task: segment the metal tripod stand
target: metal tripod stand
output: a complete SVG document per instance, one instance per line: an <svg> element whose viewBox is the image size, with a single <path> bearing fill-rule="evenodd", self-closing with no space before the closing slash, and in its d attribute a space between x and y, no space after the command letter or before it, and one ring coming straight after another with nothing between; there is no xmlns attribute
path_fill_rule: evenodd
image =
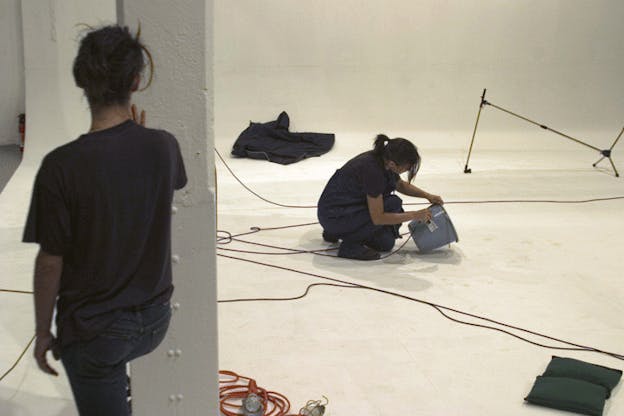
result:
<svg viewBox="0 0 624 416"><path fill-rule="evenodd" d="M488 105L520 119L524 120L530 123L552 132L570 140L599 152L601 156L599 160L591 165L595 168L599 163L605 159L608 159L613 169L615 176L619 178L619 174L611 156L613 149L620 139L624 132L624 127L614 141L609 149L601 149L553 129L503 108L488 102L485 98L486 90L484 88L473 133L465 166L464 173L471 173L472 171L468 166L480 117L481 111L485 105Z"/></svg>

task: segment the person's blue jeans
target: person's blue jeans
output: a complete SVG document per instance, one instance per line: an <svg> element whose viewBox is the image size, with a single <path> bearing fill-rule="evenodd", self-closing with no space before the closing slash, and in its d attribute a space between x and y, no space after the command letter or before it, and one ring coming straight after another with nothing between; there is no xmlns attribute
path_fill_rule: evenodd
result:
<svg viewBox="0 0 624 416"><path fill-rule="evenodd" d="M171 310L169 304L152 305L142 310L126 311L102 333L92 340L74 343L61 350L61 359L68 377L80 416L125 416L131 414L127 395L128 383L126 364L130 361L154 350L164 339L171 316Z"/></svg>

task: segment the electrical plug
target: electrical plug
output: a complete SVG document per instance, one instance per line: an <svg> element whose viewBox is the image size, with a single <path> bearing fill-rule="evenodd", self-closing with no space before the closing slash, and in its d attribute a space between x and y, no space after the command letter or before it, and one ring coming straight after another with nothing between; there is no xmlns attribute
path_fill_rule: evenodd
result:
<svg viewBox="0 0 624 416"><path fill-rule="evenodd" d="M310 400L304 407L300 409L299 416L323 416L325 412L326 406L328 403L328 399L324 396L325 401L324 405L320 400L312 401L314 400Z"/></svg>
<svg viewBox="0 0 624 416"><path fill-rule="evenodd" d="M323 416L325 411L325 406L319 404L309 409L307 408L303 408L300 413L301 416Z"/></svg>
<svg viewBox="0 0 624 416"><path fill-rule="evenodd" d="M245 397L242 401L242 410L244 416L264 416L264 408L261 397L254 393L251 393Z"/></svg>

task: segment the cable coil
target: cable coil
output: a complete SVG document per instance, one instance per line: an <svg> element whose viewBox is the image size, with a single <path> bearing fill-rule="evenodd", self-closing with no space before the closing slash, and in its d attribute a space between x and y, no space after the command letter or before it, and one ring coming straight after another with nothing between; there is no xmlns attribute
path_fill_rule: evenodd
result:
<svg viewBox="0 0 624 416"><path fill-rule="evenodd" d="M245 399L251 395L257 395L261 399L264 411L260 414L264 416L305 416L312 415L312 409L323 409L315 414L322 416L325 407L318 401L310 401L296 414L289 413L291 405L289 400L283 394L276 392L267 390L257 385L255 380L246 376L242 376L234 372L225 370L219 371L219 393L220 409L224 416L240 416L244 403ZM242 414L246 414L244 410Z"/></svg>

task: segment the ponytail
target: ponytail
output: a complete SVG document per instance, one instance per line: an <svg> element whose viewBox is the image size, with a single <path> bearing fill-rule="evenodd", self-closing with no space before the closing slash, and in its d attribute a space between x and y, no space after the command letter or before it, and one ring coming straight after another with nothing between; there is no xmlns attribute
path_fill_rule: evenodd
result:
<svg viewBox="0 0 624 416"><path fill-rule="evenodd" d="M382 158L384 155L384 150L386 146L386 144L390 142L390 140L387 136L383 134L378 134L374 142L374 148L373 152L378 158Z"/></svg>

